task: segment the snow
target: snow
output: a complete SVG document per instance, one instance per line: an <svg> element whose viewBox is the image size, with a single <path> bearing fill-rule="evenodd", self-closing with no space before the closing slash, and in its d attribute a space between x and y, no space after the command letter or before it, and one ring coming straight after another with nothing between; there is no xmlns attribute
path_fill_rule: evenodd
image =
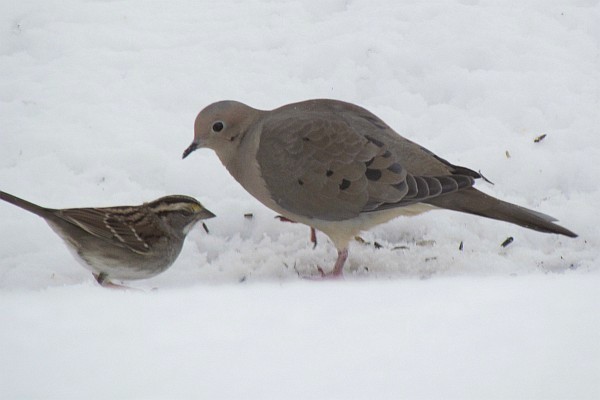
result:
<svg viewBox="0 0 600 400"><path fill-rule="evenodd" d="M84 283L23 294L11 292L3 296L2 326L11 327L2 337L11 344L3 353L3 384L4 398L296 398L498 398L591 398L598 388L597 371L600 352L596 344L600 314L590 306L590 293L597 291L598 279L584 280L562 275L515 278L446 278L421 281L396 280L383 282L303 283L204 286L200 288L169 288L152 293L110 293Z"/></svg>
<svg viewBox="0 0 600 400"><path fill-rule="evenodd" d="M600 399L600 230L598 173L600 154L600 7L597 1L490 1L420 2L406 1L172 2L33 0L0 3L0 189L51 208L136 204L175 192L194 196L219 217L207 221L210 234L199 228L191 232L179 260L161 276L128 284L143 291L118 292L100 288L41 219L5 203L0 208L0 398L471 398ZM213 153L201 149L182 162L181 153L190 144L195 113L215 100L234 99L264 109L319 96L340 99L367 107L402 134L456 164L479 170L496 185L479 182L477 187L492 195L557 217L561 224L581 235L576 239L543 234L508 224L445 211L394 220L361 235L367 243L352 243L343 282L312 282L299 278L333 265L336 252L323 234L312 250L308 227L280 222L232 179ZM504 249L500 244L511 235L515 241Z"/></svg>

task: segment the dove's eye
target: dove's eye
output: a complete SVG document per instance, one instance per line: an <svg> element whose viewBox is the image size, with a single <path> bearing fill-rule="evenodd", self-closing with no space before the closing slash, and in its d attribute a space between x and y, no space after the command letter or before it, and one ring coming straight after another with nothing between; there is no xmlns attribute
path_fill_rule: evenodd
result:
<svg viewBox="0 0 600 400"><path fill-rule="evenodd" d="M220 121L217 121L213 123L212 128L213 132L217 132L217 133L223 130L224 126L224 123Z"/></svg>

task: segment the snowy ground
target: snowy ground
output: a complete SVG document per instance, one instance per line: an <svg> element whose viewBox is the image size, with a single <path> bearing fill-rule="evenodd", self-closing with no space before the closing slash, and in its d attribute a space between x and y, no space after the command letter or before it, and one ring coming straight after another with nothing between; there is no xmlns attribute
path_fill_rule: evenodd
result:
<svg viewBox="0 0 600 400"><path fill-rule="evenodd" d="M169 271L153 279L129 283L144 292L113 292L98 287L41 219L5 203L0 208L0 398L524 398L600 399L600 185L600 7L597 1L492 2L472 0L437 3L403 1L173 2L52 0L0 2L0 189L46 206L65 207L134 204L176 192L195 196L219 217L206 222L211 232L193 230L178 261ZM181 153L191 141L194 115L215 100L234 99L265 109L315 97L336 98L365 106L406 136L456 164L482 171L495 185L478 183L480 190L557 217L563 225L581 235L576 239L545 235L503 223L442 211L393 221L362 235L365 242L352 244L345 282L308 282L297 277L333 264L336 252L323 234L313 251L307 227L277 222L273 213L249 196L229 175L212 152L200 150L182 162ZM511 235L515 241L504 249L499 245Z"/></svg>

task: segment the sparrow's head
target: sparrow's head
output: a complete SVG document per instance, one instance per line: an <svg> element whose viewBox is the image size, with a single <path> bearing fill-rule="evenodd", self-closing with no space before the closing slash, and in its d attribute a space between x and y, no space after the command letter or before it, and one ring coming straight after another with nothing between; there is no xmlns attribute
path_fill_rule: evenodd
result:
<svg viewBox="0 0 600 400"><path fill-rule="evenodd" d="M173 230L177 232L181 232L184 236L189 232L198 221L215 217L215 214L204 208L202 204L192 197L181 195L171 195L160 198L149 203L147 205L157 216L170 225Z"/></svg>

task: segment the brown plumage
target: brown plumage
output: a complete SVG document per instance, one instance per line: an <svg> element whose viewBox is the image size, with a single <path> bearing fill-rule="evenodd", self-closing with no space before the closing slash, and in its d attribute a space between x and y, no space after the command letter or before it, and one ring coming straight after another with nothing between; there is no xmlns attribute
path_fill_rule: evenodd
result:
<svg viewBox="0 0 600 400"><path fill-rule="evenodd" d="M176 195L166 196L141 205L94 208L51 209L43 207L19 198L8 193L0 191L1 199L42 217L63 240L78 260L90 271L102 286L117 286L111 283L111 279L142 279L151 277L164 271L172 265L181 251L186 235L196 222L202 219L213 218L214 214L207 210L196 200L188 196Z"/></svg>

